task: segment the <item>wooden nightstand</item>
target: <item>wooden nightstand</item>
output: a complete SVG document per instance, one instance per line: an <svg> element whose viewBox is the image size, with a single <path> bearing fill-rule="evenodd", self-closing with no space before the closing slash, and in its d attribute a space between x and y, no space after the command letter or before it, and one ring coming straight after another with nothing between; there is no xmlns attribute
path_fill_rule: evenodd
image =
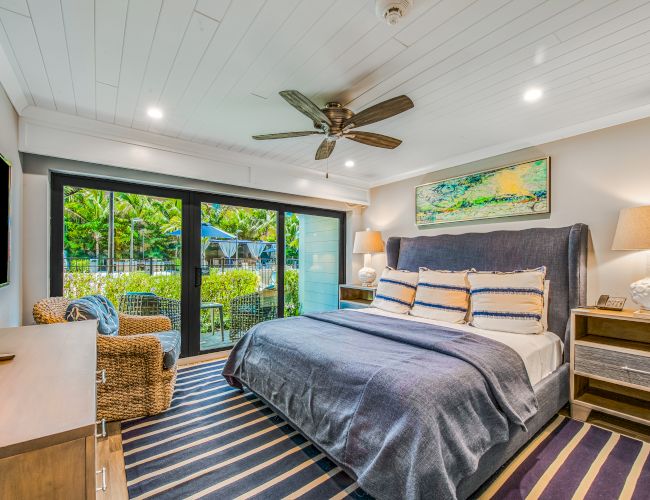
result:
<svg viewBox="0 0 650 500"><path fill-rule="evenodd" d="M341 284L339 287L339 309L351 308L356 309L369 307L371 302L374 300L377 288L376 286L367 286L348 284Z"/></svg>
<svg viewBox="0 0 650 500"><path fill-rule="evenodd" d="M650 319L642 318L633 315L633 311L627 310L618 312L592 309L573 309L571 320L570 369L570 388L571 416L582 421L587 419L591 410L595 410L650 426Z"/></svg>

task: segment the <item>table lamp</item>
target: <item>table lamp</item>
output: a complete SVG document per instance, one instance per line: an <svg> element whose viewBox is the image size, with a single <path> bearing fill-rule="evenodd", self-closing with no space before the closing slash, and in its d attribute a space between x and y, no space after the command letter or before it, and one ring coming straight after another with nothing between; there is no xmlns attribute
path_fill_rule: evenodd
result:
<svg viewBox="0 0 650 500"><path fill-rule="evenodd" d="M612 246L612 250L650 250L650 206L640 206L642 207L625 208L620 211L618 222L614 239ZM650 317L650 276L630 284L630 291L633 301L642 308L634 314Z"/></svg>
<svg viewBox="0 0 650 500"><path fill-rule="evenodd" d="M358 275L362 286L372 286L377 277L376 271L370 266L371 262L371 254L376 253L380 253L384 251L384 245L380 231L372 231L368 228L364 231L359 231L355 233L353 253L364 254L364 266L359 271Z"/></svg>

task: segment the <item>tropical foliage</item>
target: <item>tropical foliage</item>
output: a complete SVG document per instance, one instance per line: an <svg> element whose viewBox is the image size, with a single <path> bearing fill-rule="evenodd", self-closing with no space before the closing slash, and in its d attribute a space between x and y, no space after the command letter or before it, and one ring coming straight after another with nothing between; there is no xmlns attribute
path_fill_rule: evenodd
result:
<svg viewBox="0 0 650 500"><path fill-rule="evenodd" d="M114 201L114 239L116 259L126 259L130 257L131 229L133 224L134 258L148 258L170 260L179 256L180 239L169 234L174 231L180 230L182 226L182 203L180 199L163 198L120 192L111 193L107 191L66 186L64 194L65 226L64 244L67 259L84 258L102 258L108 255L110 196ZM244 240L276 242L277 237L277 222L276 212L271 210L202 203L202 221ZM289 214L285 217L286 237L286 259L297 259L299 223L296 214Z"/></svg>

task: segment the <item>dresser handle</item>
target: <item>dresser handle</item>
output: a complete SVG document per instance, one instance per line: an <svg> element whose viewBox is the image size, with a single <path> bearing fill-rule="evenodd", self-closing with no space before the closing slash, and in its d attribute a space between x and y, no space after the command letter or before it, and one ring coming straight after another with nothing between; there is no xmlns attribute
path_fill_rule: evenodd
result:
<svg viewBox="0 0 650 500"><path fill-rule="evenodd" d="M639 374L648 375L650 375L650 371L646 371L638 369L631 368L626 366L623 366L622 368L627 371Z"/></svg>
<svg viewBox="0 0 650 500"><path fill-rule="evenodd" d="M96 474L101 474L101 486L97 488L96 487L96 491L100 491L105 492L107 489L106 471L106 467L102 467L101 470L96 471Z"/></svg>
<svg viewBox="0 0 650 500"><path fill-rule="evenodd" d="M106 382L106 373L105 369L103 369L96 372L96 374L100 377L96 381L97 384L105 384Z"/></svg>
<svg viewBox="0 0 650 500"><path fill-rule="evenodd" d="M95 434L95 437L100 438L104 438L107 436L106 425L106 419L101 419L101 421L96 422L96 426L97 425L101 426L101 432Z"/></svg>

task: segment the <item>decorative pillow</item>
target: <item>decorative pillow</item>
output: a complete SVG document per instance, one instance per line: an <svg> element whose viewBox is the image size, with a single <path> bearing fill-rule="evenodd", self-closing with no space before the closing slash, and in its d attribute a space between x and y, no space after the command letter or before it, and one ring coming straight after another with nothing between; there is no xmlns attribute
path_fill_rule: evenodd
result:
<svg viewBox="0 0 650 500"><path fill-rule="evenodd" d="M408 313L414 300L418 279L418 273L406 271L397 270L387 267L383 272L378 284L376 295L371 306L391 312L400 313Z"/></svg>
<svg viewBox="0 0 650 500"><path fill-rule="evenodd" d="M515 271L510 273L492 272L469 272L468 277L470 285L472 325L476 327L491 330L527 334L537 334L544 331L542 320L544 305L544 282L546 270L544 266L535 270Z"/></svg>
<svg viewBox="0 0 650 500"><path fill-rule="evenodd" d="M464 323L469 305L469 283L467 279L468 271L438 271L420 267L419 278L414 303L409 314L415 316L454 323Z"/></svg>
<svg viewBox="0 0 650 500"><path fill-rule="evenodd" d="M91 295L78 299L72 300L66 309L65 318L68 322L98 319L98 333L105 335L113 336L118 335L119 325L118 313L112 303L106 298L100 295Z"/></svg>

